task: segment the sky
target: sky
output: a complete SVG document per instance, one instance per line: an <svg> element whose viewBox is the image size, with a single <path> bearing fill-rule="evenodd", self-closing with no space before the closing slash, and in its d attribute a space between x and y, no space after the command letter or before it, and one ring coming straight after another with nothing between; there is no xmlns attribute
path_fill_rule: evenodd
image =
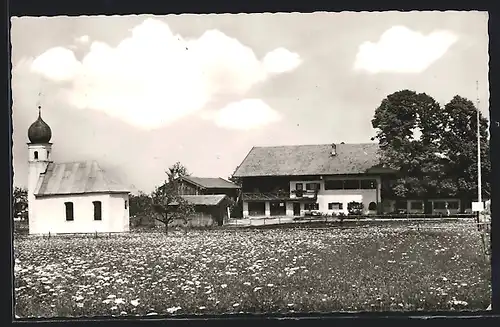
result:
<svg viewBox="0 0 500 327"><path fill-rule="evenodd" d="M334 13L318 13L177 15L157 16L152 15L57 17L13 17L11 32L12 53L13 141L14 186L27 186L27 131L38 115L38 105L42 106L42 116L52 129L52 159L56 161L97 160L105 170L113 171L134 193L139 190L150 192L165 179L165 170L179 160L194 176L228 178L253 146L331 143L367 143L376 133L371 124L375 109L388 94L405 89L428 93L443 105L458 94L478 103L482 113L488 118L488 17L486 12L434 12Z"/></svg>

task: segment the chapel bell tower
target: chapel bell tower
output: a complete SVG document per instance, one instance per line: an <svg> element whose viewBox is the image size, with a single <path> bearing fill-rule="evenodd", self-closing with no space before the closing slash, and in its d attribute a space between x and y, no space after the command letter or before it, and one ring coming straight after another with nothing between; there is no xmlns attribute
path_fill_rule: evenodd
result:
<svg viewBox="0 0 500 327"><path fill-rule="evenodd" d="M38 105L39 114L37 120L29 127L28 132L29 143L27 143L29 152L28 163L28 215L31 228L36 218L35 201L34 193L36 189L40 174L45 172L48 165L51 161L50 159L52 144L50 141L52 134L51 130L48 124L45 123L41 117L41 107Z"/></svg>

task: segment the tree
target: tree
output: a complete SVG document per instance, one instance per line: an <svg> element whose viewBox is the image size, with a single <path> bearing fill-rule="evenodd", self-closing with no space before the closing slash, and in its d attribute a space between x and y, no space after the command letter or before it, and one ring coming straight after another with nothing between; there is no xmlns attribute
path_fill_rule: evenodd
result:
<svg viewBox="0 0 500 327"><path fill-rule="evenodd" d="M27 218L28 206L28 199L27 188L15 187L13 191L13 195L12 199L13 201L12 205L13 207L13 216L17 218L20 218L24 220Z"/></svg>
<svg viewBox="0 0 500 327"><path fill-rule="evenodd" d="M189 176L190 174L186 167L179 162L176 162L176 163L167 169L166 173L169 179L169 181L173 180L179 177L185 176Z"/></svg>
<svg viewBox="0 0 500 327"><path fill-rule="evenodd" d="M393 93L383 100L380 106L375 110L375 114L371 125L378 131L374 138L379 140L381 159L383 163L399 172L389 193L397 197L420 196L433 191L432 183L442 171L441 162L435 159L435 155L439 146L439 131L442 125L443 113L438 103L431 97L424 93L417 94L415 91L405 90Z"/></svg>
<svg viewBox="0 0 500 327"><path fill-rule="evenodd" d="M477 155L476 118L477 110L471 101L456 95L449 103L442 107L431 97L424 93L418 94L414 91L402 90L388 96L375 111L372 126L378 131L374 139L378 139L382 161L390 167L396 169L399 173L393 182L390 193L398 197L441 196L458 196L471 198L473 191L477 192ZM487 120L481 116L482 170L485 189L489 193L489 178L490 174L489 147L487 136Z"/></svg>
<svg viewBox="0 0 500 327"><path fill-rule="evenodd" d="M178 162L166 171L167 178L161 186L155 188L155 190L152 194L153 211L156 213L153 217L165 225L165 233L168 234L168 228L170 223L177 220L183 220L185 228L191 216L194 212L194 206L188 202L181 196L179 194L179 187L177 178L181 176L185 176L188 172L186 168Z"/></svg>
<svg viewBox="0 0 500 327"><path fill-rule="evenodd" d="M140 190L138 195L130 195L129 201L130 205L129 210L131 217L137 217L137 223L136 221L137 226L141 226L144 218L152 215L152 200L151 196L141 191Z"/></svg>
<svg viewBox="0 0 500 327"><path fill-rule="evenodd" d="M236 201L231 201L230 207L231 217L242 217L243 215L243 204L241 195L242 191L241 186L242 188L242 179L238 177L235 177L234 174L237 170L239 167L238 165L232 175L228 177L228 180L232 182L240 187L237 194Z"/></svg>
<svg viewBox="0 0 500 327"><path fill-rule="evenodd" d="M471 199L475 199L478 191L477 173L477 109L471 101L457 95L443 107L446 115L443 132L443 140L440 151L447 156L447 178L453 180L452 186L456 191L457 195ZM490 190L491 162L489 154L490 150L488 136L488 120L479 112L480 125L481 168L482 178L482 192L489 194Z"/></svg>

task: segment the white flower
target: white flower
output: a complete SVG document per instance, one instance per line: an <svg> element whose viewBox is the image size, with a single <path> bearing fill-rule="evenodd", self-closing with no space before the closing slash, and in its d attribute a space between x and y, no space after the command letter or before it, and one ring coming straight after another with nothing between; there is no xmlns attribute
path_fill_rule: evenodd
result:
<svg viewBox="0 0 500 327"><path fill-rule="evenodd" d="M176 307L167 308L167 312L170 313L174 313L182 308L178 306Z"/></svg>
<svg viewBox="0 0 500 327"><path fill-rule="evenodd" d="M131 300L131 302L130 302L133 306L137 306L139 304L139 300L137 299L135 300Z"/></svg>

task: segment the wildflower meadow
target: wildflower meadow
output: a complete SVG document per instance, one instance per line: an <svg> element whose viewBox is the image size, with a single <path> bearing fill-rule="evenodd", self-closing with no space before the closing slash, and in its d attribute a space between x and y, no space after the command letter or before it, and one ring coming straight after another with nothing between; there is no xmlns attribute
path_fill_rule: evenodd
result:
<svg viewBox="0 0 500 327"><path fill-rule="evenodd" d="M490 304L490 264L484 254L480 237L471 221L447 223L362 226L347 228L342 227L259 229L227 229L190 232L186 234L136 233L121 236L32 238L19 236L14 240L15 312L17 317L124 316L253 313L294 313L352 311L483 310Z"/></svg>

